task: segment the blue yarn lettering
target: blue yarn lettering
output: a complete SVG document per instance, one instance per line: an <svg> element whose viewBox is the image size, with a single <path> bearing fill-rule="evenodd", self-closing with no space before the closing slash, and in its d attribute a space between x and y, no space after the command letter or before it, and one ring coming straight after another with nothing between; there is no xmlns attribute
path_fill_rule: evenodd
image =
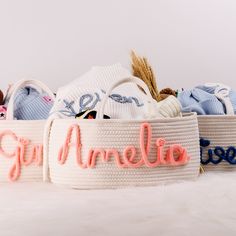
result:
<svg viewBox="0 0 236 236"><path fill-rule="evenodd" d="M222 147L221 146L217 146L213 149L208 149L207 152L207 157L205 158L203 158L203 149L209 146L210 145L210 141L206 139L200 138L200 152L201 164L206 165L210 163L211 161L211 163L216 165L222 162L223 161L225 161L232 165L235 165L236 163L236 148L233 146L229 146L226 150Z"/></svg>
<svg viewBox="0 0 236 236"><path fill-rule="evenodd" d="M84 111L87 110L93 110L101 99L99 94L95 92L94 94L85 94L80 97L79 102L79 112L76 112L73 107L75 102L74 101L70 101L70 102L64 99L63 102L65 105L65 109L59 110L59 112L67 116L72 117L79 113ZM139 101L138 98L134 97L130 97L122 96L118 94L112 94L108 96L113 100L113 101L124 104L127 103L135 103L137 107L141 107L145 105ZM102 91L101 89L102 93L106 94L106 93L103 89Z"/></svg>
<svg viewBox="0 0 236 236"><path fill-rule="evenodd" d="M136 107L140 107L144 106L144 104L139 102L139 100L135 97L131 97L133 96L129 97L123 96L119 94L113 94L109 95L109 97L110 98L116 102L121 103L132 103L134 100L134 103L138 106ZM103 90L100 90L105 94L107 93Z"/></svg>
<svg viewBox="0 0 236 236"><path fill-rule="evenodd" d="M93 110L96 106L99 101L101 101L100 97L98 93L95 93L95 99L94 101L94 96L91 94L85 94L81 96L79 102L80 108L79 112L81 112L87 110Z"/></svg>

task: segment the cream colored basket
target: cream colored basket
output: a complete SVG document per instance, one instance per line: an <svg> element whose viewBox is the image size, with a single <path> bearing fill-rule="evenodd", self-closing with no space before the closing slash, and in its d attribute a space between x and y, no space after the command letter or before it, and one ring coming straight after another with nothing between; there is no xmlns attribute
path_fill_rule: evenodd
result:
<svg viewBox="0 0 236 236"><path fill-rule="evenodd" d="M0 182L17 181L15 180L27 182L32 181L42 181L43 177L42 169L43 153L43 134L44 128L46 121L42 120L13 120L13 109L14 97L17 91L24 86L29 85L37 86L47 92L54 100L54 96L50 90L43 84L39 81L33 80L21 80L15 84L11 90L11 94L10 99L8 104L7 117L8 120L4 120L0 121Z"/></svg>
<svg viewBox="0 0 236 236"><path fill-rule="evenodd" d="M54 183L81 189L121 188L131 186L149 186L181 180L187 180L194 179L198 176L200 164L198 127L196 115L192 114L185 117L162 119L132 120L105 120L101 119L91 120L77 120L55 119L48 123L48 127L45 137L46 141L44 161L44 178ZM135 82L144 89L151 102L151 96L146 85L139 80L134 78L122 80L122 82L114 85L107 94L102 103L98 118L102 118L105 103L112 89L122 83L129 82ZM181 160L185 156L189 157L187 163L180 164ZM171 157L171 153L174 154L171 166L167 159ZM157 157L162 158L161 163L157 163ZM163 164L166 160L169 163ZM97 156L93 160L92 156ZM156 165L152 163L156 161Z"/></svg>
<svg viewBox="0 0 236 236"><path fill-rule="evenodd" d="M198 116L199 129L199 133L201 146L201 159L202 165L204 170L219 171L225 170L229 171L236 170L236 116L232 115L224 115L226 116L220 115L208 115L206 116Z"/></svg>

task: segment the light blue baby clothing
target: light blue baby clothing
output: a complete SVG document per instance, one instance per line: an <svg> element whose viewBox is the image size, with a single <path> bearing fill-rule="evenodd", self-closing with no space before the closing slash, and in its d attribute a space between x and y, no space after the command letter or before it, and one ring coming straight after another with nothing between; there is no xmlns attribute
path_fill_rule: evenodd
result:
<svg viewBox="0 0 236 236"><path fill-rule="evenodd" d="M231 102L234 109L234 114L236 114L236 91L235 91L231 89L230 88L229 94L229 98ZM218 86L211 86L213 87L209 86L201 85L196 87L198 88L207 92L207 93L214 94L214 92L217 87Z"/></svg>
<svg viewBox="0 0 236 236"><path fill-rule="evenodd" d="M37 91L35 88L27 86L18 90L15 96L14 101L14 119L21 120L40 120L47 119L49 115L49 113L53 105L53 99L46 93Z"/></svg>
<svg viewBox="0 0 236 236"><path fill-rule="evenodd" d="M227 110L225 105L223 101L217 98L216 94L215 93L217 86L209 86L201 85L189 90L183 91L178 94L178 98L182 106L182 111L185 112L195 112L199 115L222 115L227 114ZM228 97L231 103L233 108L234 114L236 114L236 92L231 89L230 89Z"/></svg>

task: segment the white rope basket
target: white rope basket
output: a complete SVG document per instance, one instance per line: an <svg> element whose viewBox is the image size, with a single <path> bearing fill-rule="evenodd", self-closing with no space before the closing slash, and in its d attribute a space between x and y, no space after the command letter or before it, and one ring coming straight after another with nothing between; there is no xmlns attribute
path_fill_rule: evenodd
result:
<svg viewBox="0 0 236 236"><path fill-rule="evenodd" d="M198 176L200 164L199 147L199 140L197 118L194 113L184 117L161 119L133 120L105 120L101 119L89 120L77 120L55 119L48 122L45 137L44 174L44 179L53 183L73 187L71 188L88 189L121 188L131 186L149 186L181 180L187 180L194 179ZM175 165L161 164L154 167L150 167L144 164L134 169L135 163L142 161L143 153L142 144L147 153L149 162L155 162L162 152L164 156L177 144L181 145L184 149L182 153L186 151L189 158L187 163L180 165ZM112 86L103 101L99 112L98 113L98 118L102 118L105 103L111 90L122 83L129 82L134 82L143 88L151 102L151 96L146 85L139 80L133 79L126 79L119 83ZM124 156L127 155L127 159L129 159L133 166L118 167L114 152L109 158L103 158L110 150L116 150L119 157L119 161L124 163ZM143 134L144 145L143 143L140 128L144 126L151 127L151 138L145 131ZM166 142L162 150L158 154L156 143L158 139ZM88 159L89 154L93 154L97 149L100 152L94 162ZM130 157L131 149L136 152L132 161ZM148 140L150 140L150 151L148 151ZM132 147L126 153L127 147ZM81 157L81 163L77 160ZM67 136L68 131L71 135Z"/></svg>
<svg viewBox="0 0 236 236"><path fill-rule="evenodd" d="M43 179L42 167L43 155L43 134L46 121L44 120L13 120L13 113L14 97L17 91L21 88L27 85L32 85L44 90L50 96L54 99L53 93L43 84L39 81L33 80L21 80L16 83L11 89L11 94L7 109L7 120L1 120L0 123L0 182L17 181L27 182L34 181L42 181Z"/></svg>
<svg viewBox="0 0 236 236"><path fill-rule="evenodd" d="M205 164L202 165L203 169L207 171L232 171L236 170L236 115L208 115L206 116L198 116L199 132L200 137L204 143L201 148L202 150L202 160Z"/></svg>

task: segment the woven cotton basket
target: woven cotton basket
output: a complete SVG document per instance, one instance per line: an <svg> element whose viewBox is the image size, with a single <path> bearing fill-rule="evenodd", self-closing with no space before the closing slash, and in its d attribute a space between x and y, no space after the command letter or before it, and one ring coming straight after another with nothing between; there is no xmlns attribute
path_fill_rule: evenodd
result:
<svg viewBox="0 0 236 236"><path fill-rule="evenodd" d="M185 117L162 119L132 120L105 120L99 119L93 120L76 120L54 119L48 126L45 143L44 168L44 178L54 183L81 189L90 189L119 188L131 186L149 186L181 180L185 180L194 179L198 176L200 163L198 126L196 115L191 114ZM147 156L150 162L155 161L160 153L157 153L156 142L158 138L165 139L165 143L163 151L164 157L167 153L167 149L172 145L179 144L185 148L190 159L187 164L178 166L160 165L151 168L144 165L137 167L127 167L121 168L117 166L116 158L112 155L106 161L101 152L108 152L108 150L116 150L119 155L121 161L124 161L124 157L127 146L131 146L136 151L133 163L137 163L142 157L141 149L142 137L140 129L143 125L151 128L150 136L146 132L143 139L150 140L150 151ZM88 162L88 155L95 149L100 150L95 162L93 168L83 168L78 163L77 159L80 153L83 164ZM135 82L143 87L148 95L148 90L144 84L135 80ZM101 106L100 119L106 101L106 96ZM116 86L115 84L108 93ZM130 80L125 81L130 83ZM72 135L67 136L68 133ZM76 143L79 139L81 141Z"/></svg>
<svg viewBox="0 0 236 236"><path fill-rule="evenodd" d="M42 181L42 152L43 136L43 132L45 121L16 121L0 121L0 134L1 138L0 143L1 147L0 154L0 182L6 182L10 180L17 180L26 182L31 181ZM26 151L25 152L21 159L21 157L16 154L19 148ZM27 163L33 154L32 152L37 149L37 153L34 153L34 159L31 163ZM23 162L22 158L25 160ZM26 143L28 140L28 144Z"/></svg>
<svg viewBox="0 0 236 236"><path fill-rule="evenodd" d="M198 116L199 130L201 141L202 158L203 166L204 170L219 171L231 171L236 170L236 126L236 116L232 115L225 115L227 116L219 115L220 116L214 115L210 115L206 116ZM215 164L210 161L209 163L209 157L212 157Z"/></svg>
<svg viewBox="0 0 236 236"><path fill-rule="evenodd" d="M21 88L28 85L38 86L46 92L54 99L54 95L52 93L45 85L38 81L34 80L22 80L13 85L12 92L8 105L7 110L7 120L0 121L0 182L16 181L16 180L25 182L36 181L42 181L43 179L42 163L43 159L43 134L46 121L44 120L13 120L13 113L14 97L17 91Z"/></svg>

